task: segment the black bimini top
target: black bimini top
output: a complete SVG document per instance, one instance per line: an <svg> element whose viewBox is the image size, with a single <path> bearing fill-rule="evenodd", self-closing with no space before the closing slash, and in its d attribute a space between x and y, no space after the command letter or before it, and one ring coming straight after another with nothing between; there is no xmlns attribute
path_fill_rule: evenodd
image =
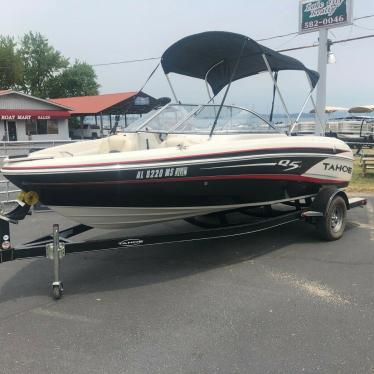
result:
<svg viewBox="0 0 374 374"><path fill-rule="evenodd" d="M275 72L282 70L302 70L309 76L312 86L315 87L320 76L317 72L308 69L298 60L275 51L261 45L255 41L243 35L229 32L217 31L210 31L197 34L186 37L175 43L166 50L162 56L161 61L164 72L167 74L171 72L196 78L205 79L208 72L207 80L211 87L215 95L224 87L229 83L239 57L240 57L233 80L233 81L260 73L268 70L262 55L265 55L272 71Z"/></svg>

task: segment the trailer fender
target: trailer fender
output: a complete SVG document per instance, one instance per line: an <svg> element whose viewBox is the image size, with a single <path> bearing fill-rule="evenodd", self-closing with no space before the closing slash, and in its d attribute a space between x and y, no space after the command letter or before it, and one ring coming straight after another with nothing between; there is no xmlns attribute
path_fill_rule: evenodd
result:
<svg viewBox="0 0 374 374"><path fill-rule="evenodd" d="M323 213L324 216L329 209L329 208L333 199L337 196L341 196L345 202L347 210L349 210L350 206L348 197L345 192L334 187L327 187L320 190L314 200L311 206L311 210Z"/></svg>

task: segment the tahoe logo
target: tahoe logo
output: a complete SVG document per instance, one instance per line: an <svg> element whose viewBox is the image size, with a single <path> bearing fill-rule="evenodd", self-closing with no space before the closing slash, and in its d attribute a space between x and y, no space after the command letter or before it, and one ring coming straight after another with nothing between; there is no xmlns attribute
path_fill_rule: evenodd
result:
<svg viewBox="0 0 374 374"><path fill-rule="evenodd" d="M352 174L352 167L350 167L346 165L337 164L324 162L323 164L324 166L324 170L331 171L335 171L347 173Z"/></svg>

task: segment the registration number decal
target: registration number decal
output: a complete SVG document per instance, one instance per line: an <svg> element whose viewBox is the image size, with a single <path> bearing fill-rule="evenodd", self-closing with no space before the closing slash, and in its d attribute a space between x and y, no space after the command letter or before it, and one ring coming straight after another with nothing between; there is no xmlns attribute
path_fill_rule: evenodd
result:
<svg viewBox="0 0 374 374"><path fill-rule="evenodd" d="M137 171L136 178L137 179L156 179L172 177L182 177L187 176L188 172L188 167L178 167L176 168L169 168L155 169L141 170Z"/></svg>

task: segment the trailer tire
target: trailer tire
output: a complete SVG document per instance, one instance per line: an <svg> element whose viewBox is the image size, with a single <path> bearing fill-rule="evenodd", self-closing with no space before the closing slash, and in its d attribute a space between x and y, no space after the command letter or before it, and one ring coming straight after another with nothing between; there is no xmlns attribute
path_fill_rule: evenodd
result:
<svg viewBox="0 0 374 374"><path fill-rule="evenodd" d="M62 284L60 285L53 285L52 289L53 299L58 300L62 297L63 292L63 288Z"/></svg>
<svg viewBox="0 0 374 374"><path fill-rule="evenodd" d="M341 238L344 232L346 223L346 218L347 208L345 200L341 196L337 195L331 202L325 214L317 220L317 231L321 238L327 241L332 241L337 240Z"/></svg>

